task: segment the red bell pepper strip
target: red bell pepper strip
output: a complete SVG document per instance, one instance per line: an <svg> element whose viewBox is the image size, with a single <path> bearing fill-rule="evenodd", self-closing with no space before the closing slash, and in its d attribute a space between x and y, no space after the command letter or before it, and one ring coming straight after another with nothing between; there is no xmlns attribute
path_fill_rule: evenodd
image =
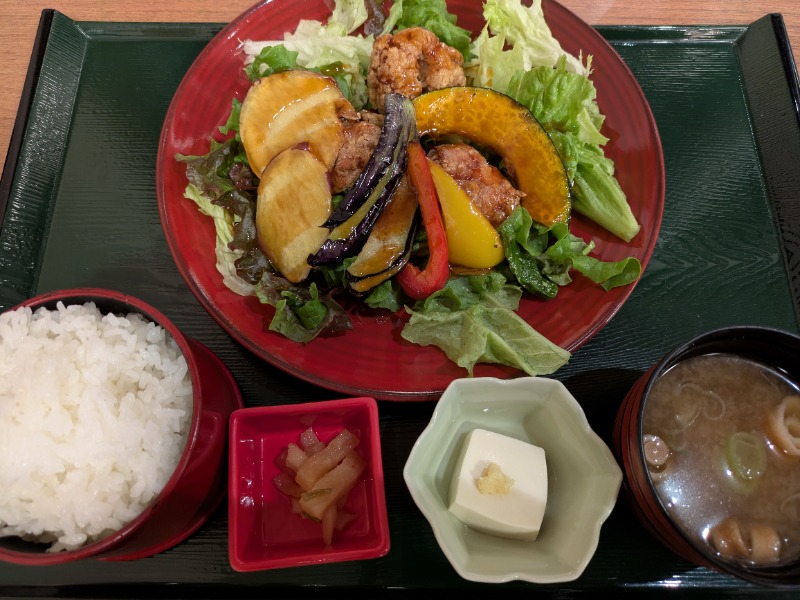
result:
<svg viewBox="0 0 800 600"><path fill-rule="evenodd" d="M449 264L446 234L442 218L438 199L425 152L417 139L408 144L408 157L407 170L411 183L416 190L423 223L427 233L429 255L427 263L422 270L409 262L397 275L398 281L405 293L413 299L425 299L435 292L443 288L449 276Z"/></svg>

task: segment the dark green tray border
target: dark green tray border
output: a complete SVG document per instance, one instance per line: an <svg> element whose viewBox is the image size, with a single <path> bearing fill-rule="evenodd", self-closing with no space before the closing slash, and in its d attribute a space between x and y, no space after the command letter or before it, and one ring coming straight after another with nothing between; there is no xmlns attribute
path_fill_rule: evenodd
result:
<svg viewBox="0 0 800 600"><path fill-rule="evenodd" d="M48 9L43 11L40 17L33 45L31 57L21 93L19 105L11 136L2 174L0 178L0 224L3 221L19 156L37 81L44 57L45 49L51 26L54 10Z"/></svg>
<svg viewBox="0 0 800 600"><path fill-rule="evenodd" d="M798 193L800 174L797 159L800 154L800 87L796 65L782 17L778 14L770 14L753 24L740 38L737 48L755 134L762 157L762 163L769 194L772 199L788 274L800 320L800 197ZM774 82L781 80L781 75L787 87L775 89ZM765 44L765 39L774 35L775 44Z"/></svg>
<svg viewBox="0 0 800 600"><path fill-rule="evenodd" d="M751 111L754 131L762 158L764 178L768 188L792 292L795 315L799 314L800 298L798 291L799 204L797 198L798 180L789 167L799 158L797 75L780 15L769 15L748 27L729 27L721 38L735 37ZM108 569L108 581L82 585L69 566L42 572L39 585L5 585L0 574L0 596L115 597L175 597L275 596L275 590L292 597L315 597L331 591L324 585L320 588L310 582L321 572L313 568L295 570L291 577L285 577L283 587L270 588L267 578L231 577L222 573L215 584L213 575L198 573L198 582L191 583L182 572L178 586L170 582L137 582L113 577L114 569ZM732 598L785 594L739 583L703 569L696 569L655 548L656 559L666 560L674 569L674 580L629 582L608 581L604 590L616 594L643 594L656 597L666 594L705 595L713 591ZM20 152L28 127L27 122L46 50L46 44L53 19L66 18L55 11L45 10L42 17L7 161L0 184L0 212L4 212L15 183ZM483 592L514 596L534 593L565 598L598 593L581 581L557 586L536 586L513 583L502 587L473 585L448 575L445 579L461 593ZM355 565L342 565L341 577L328 570L328 583L336 592L361 597L370 597L403 591L403 584L396 590L371 588L367 579L357 587L350 587L346 573ZM17 281L0 280L5 296L0 297L0 305L5 306L32 293L36 287L35 269L23 268ZM646 35L656 28L665 39L679 41L684 32L682 28L597 27L612 43L624 45L626 36ZM392 418L400 417L400 428L417 428L429 412L430 406L382 405L381 410ZM775 72L765 73L764 65L781 71L787 93L774 94ZM198 542L197 552L226 541L216 529L209 538ZM179 573L179 554L166 554L149 560L162 560L159 572L172 564ZM135 579L145 579L147 564L137 568ZM626 528L625 517L616 516L615 528ZM768 83L770 91L750 88L759 80L761 85ZM210 37L220 26L205 24ZM597 578L590 565L586 578ZM25 236L37 231L24 231L19 239L24 242ZM364 572L370 572L369 562L363 564ZM36 251L27 257L35 262ZM407 584L414 590L426 588ZM433 589L443 589L437 584L430 584ZM797 322L789 325L796 330ZM235 593L230 581L235 581ZM38 232L46 234L46 227ZM7 572L1 565L0 573Z"/></svg>

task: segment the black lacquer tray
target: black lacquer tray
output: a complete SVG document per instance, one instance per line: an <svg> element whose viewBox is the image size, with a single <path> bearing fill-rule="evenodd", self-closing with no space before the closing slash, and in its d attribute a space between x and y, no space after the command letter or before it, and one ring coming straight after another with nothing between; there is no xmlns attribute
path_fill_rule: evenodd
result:
<svg viewBox="0 0 800 600"><path fill-rule="evenodd" d="M758 324L800 332L800 135L798 78L780 14L770 14L748 26L610 26L598 28L629 65L645 93L655 115L665 154L667 193L660 237L643 278L618 314L556 374L582 404L592 426L609 444L614 416L625 393L642 372L674 345L702 331L730 324ZM44 11L0 189L0 310L40 292L72 286L102 286L129 292L158 307L189 335L210 347L231 369L249 406L331 399L338 394L297 380L256 358L227 335L196 301L175 266L164 239L155 195L155 158L162 123L174 91L192 61L222 25L75 22L54 10ZM403 483L402 470L411 447L432 413L435 402L409 403L381 402L379 408L392 547L381 559L242 574L233 571L228 563L226 510L224 506L192 537L166 552L135 562L89 561L40 569L0 563L0 597L303 597L339 595L369 598L453 589L456 593L567 598L611 594L645 594L649 597L717 594L724 597L795 596L791 592L760 588L688 563L657 544L634 518L622 495L602 531L596 555L580 578L565 585L477 584L461 579L446 560Z"/></svg>

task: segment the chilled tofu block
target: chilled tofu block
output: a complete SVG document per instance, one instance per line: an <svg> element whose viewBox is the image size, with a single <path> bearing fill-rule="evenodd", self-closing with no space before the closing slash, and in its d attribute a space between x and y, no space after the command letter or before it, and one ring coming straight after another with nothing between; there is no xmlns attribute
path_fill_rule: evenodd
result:
<svg viewBox="0 0 800 600"><path fill-rule="evenodd" d="M531 541L536 539L540 530L546 506L548 487L545 453L542 448L504 435L482 429L475 429L468 434L463 442L450 484L449 493L449 511L465 524L480 531L502 537Z"/></svg>

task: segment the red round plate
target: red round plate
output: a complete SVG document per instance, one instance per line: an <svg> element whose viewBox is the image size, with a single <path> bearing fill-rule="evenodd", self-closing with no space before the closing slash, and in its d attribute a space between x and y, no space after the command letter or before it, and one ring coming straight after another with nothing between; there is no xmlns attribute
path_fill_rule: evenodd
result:
<svg viewBox="0 0 800 600"><path fill-rule="evenodd" d="M301 379L348 395L400 401L436 400L449 382L468 373L453 363L437 348L415 346L400 337L403 315L374 316L352 313L353 328L340 336L316 339L304 346L267 330L273 308L260 304L255 297L241 297L225 287L215 265L213 223L182 195L186 186L185 167L173 158L175 154L206 154L210 138L227 119L233 96L242 100L250 84L243 71L242 40L282 39L283 33L294 30L300 18L325 21L330 13L327 0L265 0L241 15L213 38L193 63L178 88L165 119L157 158L157 191L160 215L166 238L178 268L199 301L218 323L241 344L268 362ZM617 177L642 228L637 237L628 245L577 214L572 219L572 233L598 244L594 255L608 261L634 256L646 267L658 236L663 209L665 186L663 155L658 133L650 108L635 78L620 57L597 31L553 0L543 0L546 21L564 49L573 54L591 55L599 108L606 117L603 133L610 138L605 152L615 162ZM560 289L556 298L547 302L528 297L522 300L518 314L548 339L573 352L608 323L633 291L634 284L607 291L576 274L573 283ZM458 16L458 24L477 33L483 25L480 4L471 0L449 0L449 9ZM475 376L513 377L522 373L502 366L478 364L474 371Z"/></svg>

